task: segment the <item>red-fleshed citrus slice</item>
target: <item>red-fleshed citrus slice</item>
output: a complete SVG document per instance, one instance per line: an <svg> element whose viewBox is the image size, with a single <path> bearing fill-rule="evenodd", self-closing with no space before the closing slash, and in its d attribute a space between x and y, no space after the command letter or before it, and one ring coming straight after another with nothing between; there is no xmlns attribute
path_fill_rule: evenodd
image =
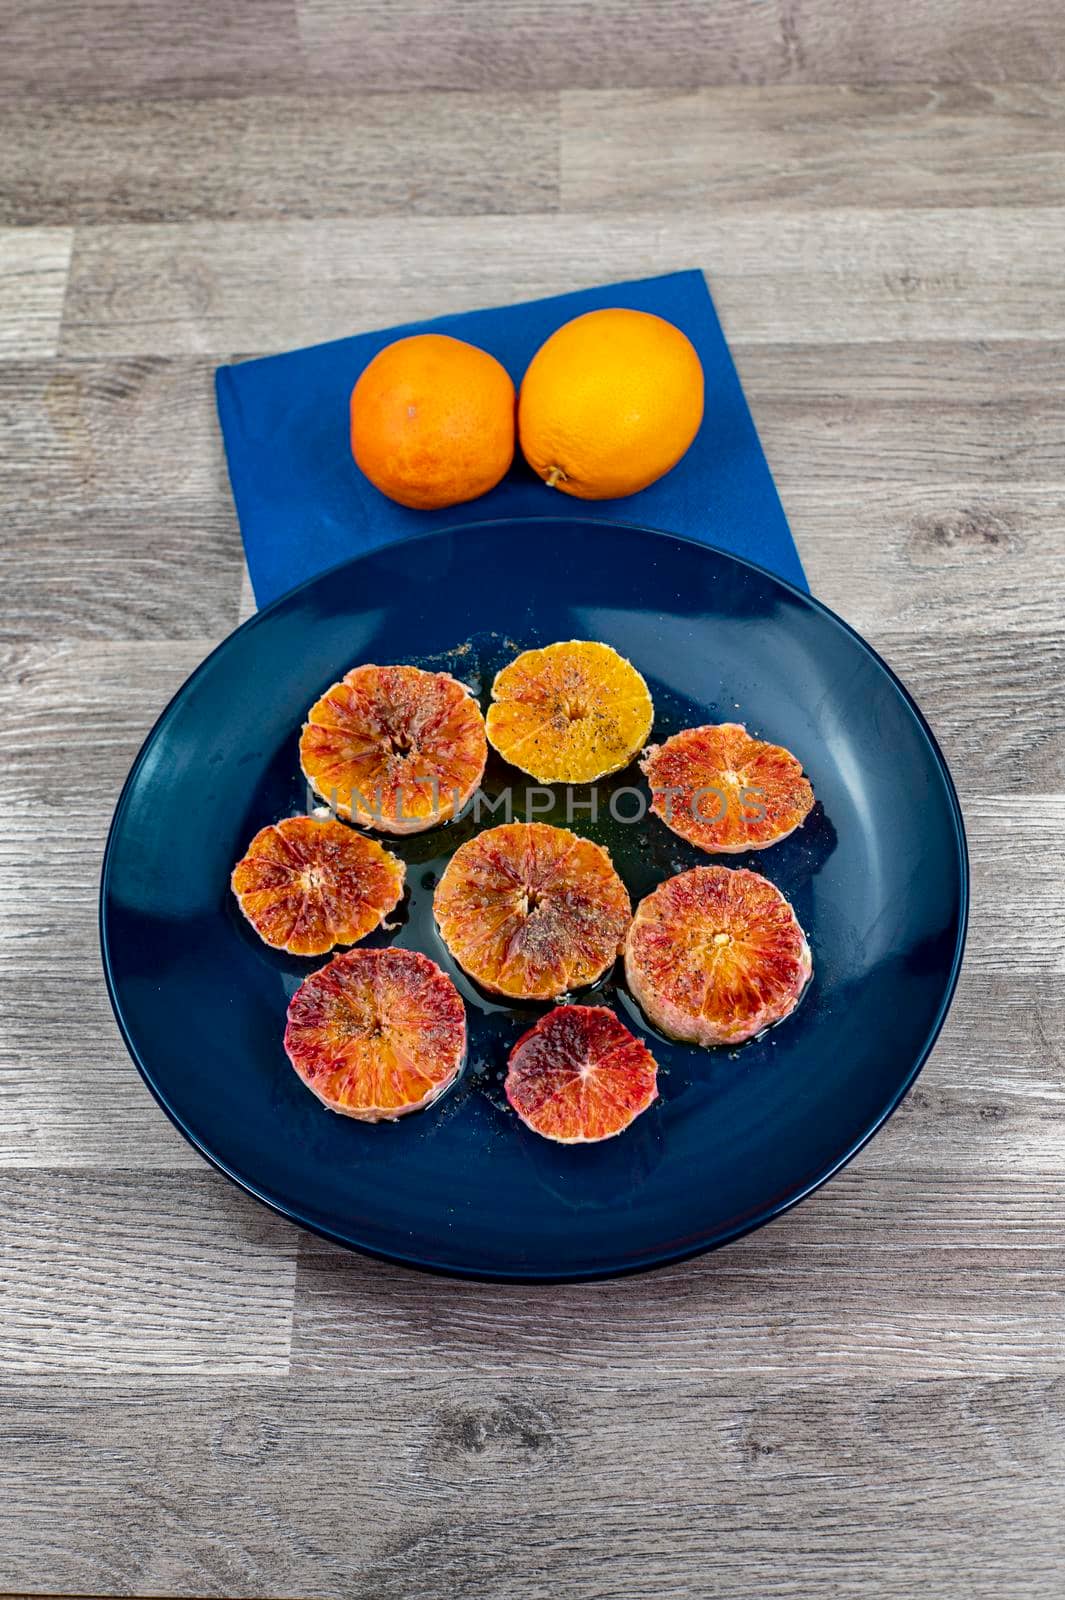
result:
<svg viewBox="0 0 1065 1600"><path fill-rule="evenodd" d="M505 759L543 783L589 783L625 767L647 739L653 720L653 705L647 685L637 670L611 646L596 642L571 640L524 652L499 672L494 682L486 726L490 742Z"/></svg>
<svg viewBox="0 0 1065 1600"><path fill-rule="evenodd" d="M465 1007L453 983L429 957L411 950L392 948L343 952L304 981L290 1002L284 1043L287 1054L302 1080L330 1110L365 1121L391 1120L431 1104L457 1076L464 1061L466 1045Z"/></svg>
<svg viewBox="0 0 1065 1600"><path fill-rule="evenodd" d="M482 712L465 687L447 673L433 673L409 666L366 665L351 670L310 709L300 742L300 765L310 785L338 814L367 827L394 834L408 834L426 830L457 815L479 784L488 752Z"/></svg>
<svg viewBox="0 0 1065 1600"><path fill-rule="evenodd" d="M625 968L629 988L650 1021L672 1037L704 1046L742 1042L787 1016L796 1005L813 969L809 947L790 903L765 877L745 869L708 866L696 868L665 881L638 905L626 943Z"/></svg>
<svg viewBox="0 0 1065 1600"><path fill-rule="evenodd" d="M804 822L814 803L813 791L798 760L787 749L750 736L741 724L727 723L684 730L658 746L649 748L640 764L652 788L652 809L681 837L710 853L732 853L765 848L786 837Z"/></svg>
<svg viewBox="0 0 1065 1600"><path fill-rule="evenodd" d="M538 823L511 823L487 830L460 846L445 871L434 895L434 912L441 935L457 963L484 988L513 998L547 1000L594 982L612 964L620 952L631 917L629 896L605 849L565 829Z"/></svg>
<svg viewBox="0 0 1065 1600"><path fill-rule="evenodd" d="M321 955L338 945L354 944L378 927L403 896L405 865L374 841L367 839L335 820L303 816L284 820L259 830L233 871L230 882L241 911L267 945L299 955Z"/></svg>
<svg viewBox="0 0 1065 1600"><path fill-rule="evenodd" d="M545 1137L566 1144L601 1141L620 1133L657 1098L657 1064L647 1045L633 1035L608 1008L571 1005L554 1008L516 1043L511 1053L505 1087L508 1101L526 1126Z"/></svg>

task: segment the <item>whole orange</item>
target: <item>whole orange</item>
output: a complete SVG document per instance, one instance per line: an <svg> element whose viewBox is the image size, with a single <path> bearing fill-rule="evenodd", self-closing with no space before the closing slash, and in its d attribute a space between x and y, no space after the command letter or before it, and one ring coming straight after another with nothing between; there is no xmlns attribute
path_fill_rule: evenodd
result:
<svg viewBox="0 0 1065 1600"><path fill-rule="evenodd" d="M594 500L628 495L648 486L672 468L690 447L703 417L704 379L699 357L688 338L670 322L648 313L620 308L591 311L564 324L536 352L522 381L517 412L521 448L532 469L548 484L578 498Z"/></svg>
<svg viewBox="0 0 1065 1600"><path fill-rule="evenodd" d="M515 389L507 372L493 356L473 345L442 334L421 334L399 339L378 353L363 371L351 394L351 445L357 466L382 493L403 505L418 509L437 509L473 499L497 485L513 460L515 437Z"/></svg>

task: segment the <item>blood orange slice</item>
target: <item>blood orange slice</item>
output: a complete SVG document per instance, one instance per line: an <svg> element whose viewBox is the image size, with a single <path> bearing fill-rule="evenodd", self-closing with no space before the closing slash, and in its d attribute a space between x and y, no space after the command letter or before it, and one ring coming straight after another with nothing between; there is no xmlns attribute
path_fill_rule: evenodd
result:
<svg viewBox="0 0 1065 1600"><path fill-rule="evenodd" d="M310 785L341 816L379 831L403 835L422 831L455 817L479 784L488 752L481 710L463 685L446 673L432 673L408 666L367 665L355 668L329 688L309 712L300 743L300 765Z"/></svg>
<svg viewBox="0 0 1065 1600"><path fill-rule="evenodd" d="M588 783L623 768L643 745L652 727L653 707L647 685L635 668L607 644L572 640L524 652L498 674L492 688L493 702L487 714L487 733L492 744L504 758L541 782Z"/></svg>
<svg viewBox="0 0 1065 1600"><path fill-rule="evenodd" d="M377 927L402 898L405 866L376 842L363 837L335 820L303 816L283 820L259 831L232 872L231 885L241 910L266 944L299 955L321 955L338 945L354 945Z"/></svg>
<svg viewBox="0 0 1065 1600"><path fill-rule="evenodd" d="M741 724L727 723L685 730L647 751L641 766L653 790L652 810L683 838L710 853L732 853L765 848L786 837L802 824L814 804L813 790L797 758L785 748L751 737Z"/></svg>
<svg viewBox="0 0 1065 1600"><path fill-rule="evenodd" d="M434 896L434 912L443 940L460 966L486 989L514 998L546 1000L594 982L618 957L632 915L628 894L605 849L567 830L538 823L512 823L487 830L459 847L444 873Z"/></svg>
<svg viewBox="0 0 1065 1600"><path fill-rule="evenodd" d="M453 983L429 957L414 951L394 948L344 952L305 980L290 1002L284 1042L287 1054L302 1080L330 1110L365 1121L391 1120L431 1104L457 1076L465 1058L466 1030L464 1005Z"/></svg>
<svg viewBox="0 0 1065 1600"><path fill-rule="evenodd" d="M619 1134L657 1098L657 1064L649 1049L607 1008L572 1005L554 1008L518 1041L511 1052L505 1087L508 1100L525 1125L545 1137L566 1144L600 1141Z"/></svg>
<svg viewBox="0 0 1065 1600"><path fill-rule="evenodd" d="M742 1042L787 1016L794 1008L813 970L809 946L790 904L768 879L748 870L706 865L665 881L638 905L626 943L625 968L629 987L649 1019L671 1037L705 1046Z"/></svg>

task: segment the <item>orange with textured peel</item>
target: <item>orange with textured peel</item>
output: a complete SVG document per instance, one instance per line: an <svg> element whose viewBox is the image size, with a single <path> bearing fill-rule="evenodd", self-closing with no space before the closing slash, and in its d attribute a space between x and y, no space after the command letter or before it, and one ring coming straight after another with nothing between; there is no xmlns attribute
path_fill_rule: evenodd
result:
<svg viewBox="0 0 1065 1600"><path fill-rule="evenodd" d="M706 865L665 881L638 905L626 942L625 969L629 988L650 1021L674 1038L705 1046L740 1043L791 1014L813 970L809 946L790 904L768 879L748 870Z"/></svg>
<svg viewBox="0 0 1065 1600"><path fill-rule="evenodd" d="M588 783L623 768L644 744L653 722L653 706L647 684L633 666L609 645L588 641L570 641L524 652L495 676L486 724L489 741L505 759L542 782Z"/></svg>
<svg viewBox="0 0 1065 1600"><path fill-rule="evenodd" d="M607 1008L572 1005L554 1008L519 1040L510 1054L505 1088L508 1101L526 1126L544 1137L565 1144L596 1142L618 1135L655 1101L657 1065L649 1049Z"/></svg>
<svg viewBox="0 0 1065 1600"><path fill-rule="evenodd" d="M427 956L411 950L393 949L344 952L305 980L289 1004L284 1043L290 1061L305 1084L331 1110L365 1121L391 1120L431 1104L458 1075L466 1054L465 1008L453 983Z"/></svg>
<svg viewBox="0 0 1065 1600"><path fill-rule="evenodd" d="M709 853L735 853L766 848L786 837L804 822L814 803L814 793L799 761L787 749L750 736L741 724L727 723L685 730L647 751L640 765L652 789L652 810L683 838Z"/></svg>
<svg viewBox="0 0 1065 1600"><path fill-rule="evenodd" d="M334 820L303 816L284 820L259 830L232 874L231 886L244 915L267 945L299 955L322 955L337 945L354 945L377 927L402 898L405 865L377 844Z"/></svg>
<svg viewBox="0 0 1065 1600"><path fill-rule="evenodd" d="M515 440L515 390L506 369L486 351L446 335L432 333L400 338L380 352L363 371L352 392L350 408L352 452L358 467L384 495L412 509L436 509L468 501L486 493L502 479L513 459Z"/></svg>
<svg viewBox="0 0 1065 1600"><path fill-rule="evenodd" d="M488 752L482 713L464 686L448 674L427 672L414 667L364 665L351 670L310 709L300 742L300 765L310 785L340 815L367 827L394 834L408 834L428 829L457 815L479 784Z"/></svg>
<svg viewBox="0 0 1065 1600"><path fill-rule="evenodd" d="M486 830L458 848L441 878L434 897L434 912L441 936L459 966L486 989L518 999L548 1000L596 981L619 955L632 913L628 894L605 849L566 830L539 823L512 823Z"/></svg>
<svg viewBox="0 0 1065 1600"><path fill-rule="evenodd" d="M532 469L549 485L577 498L592 500L625 496L647 487L675 466L693 442L704 413L704 377L698 355L688 338L671 323L645 312L616 308L591 311L561 326L534 355L520 387L518 425L521 448Z"/></svg>

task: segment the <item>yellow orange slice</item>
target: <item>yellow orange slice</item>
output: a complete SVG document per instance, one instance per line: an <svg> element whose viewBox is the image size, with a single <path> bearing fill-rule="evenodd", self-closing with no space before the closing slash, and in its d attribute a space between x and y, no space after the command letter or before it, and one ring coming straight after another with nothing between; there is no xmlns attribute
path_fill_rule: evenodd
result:
<svg viewBox="0 0 1065 1600"><path fill-rule="evenodd" d="M336 820L302 816L283 820L259 831L232 872L231 885L242 912L266 944L299 955L320 955L339 945L354 944L378 927L403 896L405 865L374 841L363 837Z"/></svg>
<svg viewBox="0 0 1065 1600"><path fill-rule="evenodd" d="M647 685L635 668L609 645L587 641L570 641L526 651L499 672L494 682L486 726L490 742L503 758L543 783L589 783L623 768L644 744L652 727L653 705Z"/></svg>
<svg viewBox="0 0 1065 1600"><path fill-rule="evenodd" d="M813 970L809 946L789 901L766 878L747 870L706 865L668 879L638 905L626 942L625 971L630 990L650 1020L671 1037L704 1046L741 1043L792 1012Z"/></svg>
<svg viewBox="0 0 1065 1600"><path fill-rule="evenodd" d="M652 789L652 809L674 832L709 853L732 853L763 849L783 839L803 823L814 803L814 793L798 759L784 747L751 737L741 724L727 723L688 729L649 749L640 764Z"/></svg>
<svg viewBox="0 0 1065 1600"><path fill-rule="evenodd" d="M457 1076L465 1058L466 1030L464 1005L453 983L427 956L411 950L393 949L344 952L305 980L290 1002L284 1044L292 1065L308 1088L331 1110L364 1121L392 1120L431 1104Z"/></svg>
<svg viewBox="0 0 1065 1600"><path fill-rule="evenodd" d="M481 710L463 685L446 673L433 673L409 666L366 665L351 670L310 709L300 742L300 765L310 785L341 816L376 830L401 835L423 831L457 815L479 784L488 752Z"/></svg>
<svg viewBox="0 0 1065 1600"><path fill-rule="evenodd" d="M630 898L605 849L566 830L539 823L513 823L486 830L458 848L444 873L434 895L434 913L443 940L462 969L487 989L516 999L551 999L596 981L618 957L631 916Z"/></svg>
<svg viewBox="0 0 1065 1600"><path fill-rule="evenodd" d="M566 1144L602 1141L623 1132L657 1097L657 1064L649 1049L608 1008L570 1005L554 1008L519 1040L510 1054L505 1090L509 1102L525 1125L542 1136Z"/></svg>

